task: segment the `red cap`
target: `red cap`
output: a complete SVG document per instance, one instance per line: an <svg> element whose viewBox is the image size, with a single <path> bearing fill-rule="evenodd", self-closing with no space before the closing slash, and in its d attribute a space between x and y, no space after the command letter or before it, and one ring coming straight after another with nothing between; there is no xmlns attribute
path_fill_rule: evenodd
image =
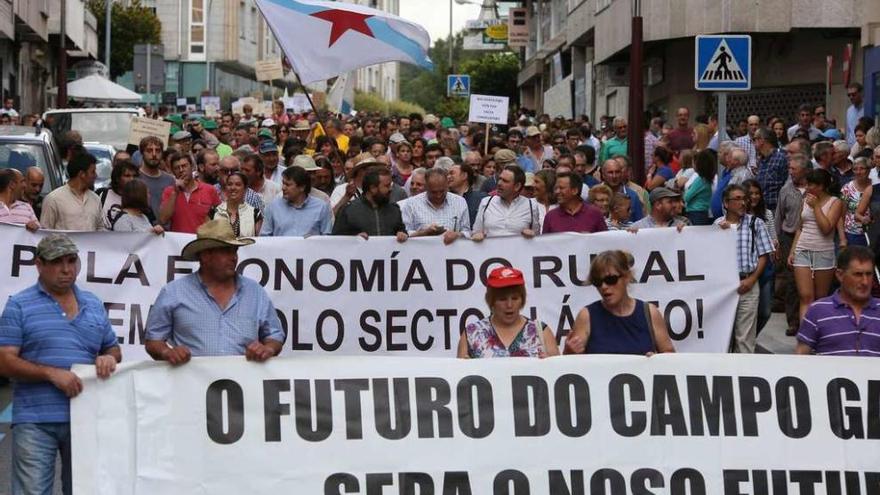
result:
<svg viewBox="0 0 880 495"><path fill-rule="evenodd" d="M494 269L489 274L487 284L489 287L496 288L501 288L521 285L525 285L523 274L521 271L515 268L502 266Z"/></svg>

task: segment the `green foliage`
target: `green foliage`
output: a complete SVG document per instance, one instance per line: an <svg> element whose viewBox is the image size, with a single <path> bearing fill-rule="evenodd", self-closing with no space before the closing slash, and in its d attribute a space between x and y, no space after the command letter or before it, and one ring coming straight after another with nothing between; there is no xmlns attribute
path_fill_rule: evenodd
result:
<svg viewBox="0 0 880 495"><path fill-rule="evenodd" d="M454 73L471 75L471 93L510 97L511 105L515 106L518 101L517 77L519 70L518 56L511 52L497 52L467 51L463 49L463 32L455 36L453 48L453 67L449 66L449 39L437 39L428 53L434 62L434 70L430 72L405 64L401 64L401 96L404 100L413 102L440 116L450 116L457 120L464 120L467 116L468 100L464 98L446 98L446 85L447 75Z"/></svg>
<svg viewBox="0 0 880 495"><path fill-rule="evenodd" d="M354 108L359 112L380 113L384 115L407 115L411 113L415 113L426 114L425 109L420 106L404 101L399 101L386 102L379 96L369 93L356 92L355 97Z"/></svg>
<svg viewBox="0 0 880 495"><path fill-rule="evenodd" d="M161 23L152 10L142 5L140 0L132 0L129 6L123 6L121 2L114 2L112 6L111 19L111 63L110 72L111 78L117 77L133 69L133 54L135 45L148 43L157 44L161 43ZM97 19L99 46L102 62L105 58L105 46L106 0L87 0L87 6Z"/></svg>

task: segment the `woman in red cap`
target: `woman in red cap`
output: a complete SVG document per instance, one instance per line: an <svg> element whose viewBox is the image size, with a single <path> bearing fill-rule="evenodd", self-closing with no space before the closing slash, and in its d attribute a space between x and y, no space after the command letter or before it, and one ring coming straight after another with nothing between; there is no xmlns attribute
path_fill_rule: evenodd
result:
<svg viewBox="0 0 880 495"><path fill-rule="evenodd" d="M590 266L589 281L599 292L601 299L582 309L577 316L571 335L566 339L565 354L628 354L651 355L655 353L675 352L664 318L655 305L631 297L628 293L628 284L633 278L632 272L633 258L629 252L612 250L599 253Z"/></svg>
<svg viewBox="0 0 880 495"><path fill-rule="evenodd" d="M464 358L515 357L542 357L560 355L552 330L541 322L528 319L520 314L526 302L525 282L522 272L514 268L506 267L499 267L490 272L487 283L486 301L490 309L489 317L468 325L459 342L458 357Z"/></svg>

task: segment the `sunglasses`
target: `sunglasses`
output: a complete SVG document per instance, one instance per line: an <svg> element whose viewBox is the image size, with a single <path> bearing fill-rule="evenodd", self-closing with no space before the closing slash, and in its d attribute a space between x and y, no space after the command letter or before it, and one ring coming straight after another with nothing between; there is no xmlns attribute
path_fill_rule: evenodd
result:
<svg viewBox="0 0 880 495"><path fill-rule="evenodd" d="M597 280L593 281L593 286L597 288L597 289L602 287L602 285L613 286L617 284L622 277L619 275L609 275Z"/></svg>

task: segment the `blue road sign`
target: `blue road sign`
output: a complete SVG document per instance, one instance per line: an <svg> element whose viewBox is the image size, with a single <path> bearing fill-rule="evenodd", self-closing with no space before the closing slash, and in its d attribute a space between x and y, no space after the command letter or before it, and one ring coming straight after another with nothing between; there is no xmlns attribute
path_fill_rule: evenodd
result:
<svg viewBox="0 0 880 495"><path fill-rule="evenodd" d="M457 74L455 75L448 75L447 82L447 97L469 97L470 93L470 75L463 75Z"/></svg>
<svg viewBox="0 0 880 495"><path fill-rule="evenodd" d="M751 37L747 35L726 35L708 36L697 36L695 42L695 86L697 90L722 92L727 91L742 91L751 89Z"/></svg>

